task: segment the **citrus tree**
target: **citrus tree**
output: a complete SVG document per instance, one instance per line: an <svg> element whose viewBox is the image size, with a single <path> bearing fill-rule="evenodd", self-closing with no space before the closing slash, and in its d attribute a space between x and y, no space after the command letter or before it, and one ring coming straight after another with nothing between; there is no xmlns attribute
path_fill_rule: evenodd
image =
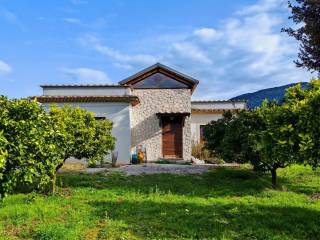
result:
<svg viewBox="0 0 320 240"><path fill-rule="evenodd" d="M1 144L0 151L0 198L9 193L18 185L29 184L33 184L35 189L43 190L51 180L55 173L55 167L59 162L61 158L61 154L54 137L56 134L53 128L49 115L42 109L38 103L27 99L15 100L17 99L10 100L5 97L0 97L0 140Z"/></svg>
<svg viewBox="0 0 320 240"><path fill-rule="evenodd" d="M74 157L79 159L85 158L91 161L96 161L101 159L114 148L115 140L111 133L112 127L112 123L108 120L103 120L99 121L95 120L94 115L83 109L66 106L59 108L54 105L49 113L44 110L38 102L27 99L9 99L2 96L0 99L0 198L13 191L17 186L26 185L31 186L33 190L48 191L54 191L56 174L59 169L67 158Z"/></svg>
<svg viewBox="0 0 320 240"><path fill-rule="evenodd" d="M3 181L4 177L5 168L7 161L8 158L7 157L8 155L6 149L7 141L3 135L3 132L0 132L0 184ZM1 192L5 192L2 189L2 184L1 184L0 189ZM1 196L5 193L2 193L0 197L1 199Z"/></svg>
<svg viewBox="0 0 320 240"><path fill-rule="evenodd" d="M263 121L257 115L254 111L241 111L233 115L230 111L225 113L224 113L222 118L211 122L205 126L204 135L206 140L205 147L213 152L217 154L227 162L234 162L243 163L250 162L253 164L260 156L254 151L253 146L252 140L250 136L254 130L255 131L264 127Z"/></svg>
<svg viewBox="0 0 320 240"><path fill-rule="evenodd" d="M294 112L297 119L297 132L298 150L297 152L302 163L311 165L314 168L318 168L320 161L320 102L320 79L313 79L307 88L303 89L300 84L296 86L289 89L286 94L286 104L287 108Z"/></svg>
<svg viewBox="0 0 320 240"><path fill-rule="evenodd" d="M227 153L224 150L222 142L223 140L229 125L233 117L231 112L229 111L228 111L224 113L222 118L215 121L212 121L204 127L204 138L206 139L204 147L209 150L212 154L216 154L220 156L221 157L225 158L224 160L228 160L229 159L224 157L224 153Z"/></svg>
<svg viewBox="0 0 320 240"><path fill-rule="evenodd" d="M253 150L259 156L251 163L254 165L255 169L270 172L272 176L272 185L275 189L277 185L277 170L280 168L285 168L292 164L299 162L298 152L297 125L297 118L295 113L286 105L279 105L274 102L270 103L265 101L255 112L262 125L259 129L255 130L250 133L250 137Z"/></svg>
<svg viewBox="0 0 320 240"><path fill-rule="evenodd" d="M78 107L74 107L67 105L60 107L56 105L52 105L49 112L50 118L53 124L54 132L58 133L55 137L56 146L60 149L60 153L62 156L61 160L56 166L56 172L60 169L66 160L71 157L82 159L84 158L91 162L99 161L104 158L106 154L110 153L114 149L115 139L112 135L111 131L113 126L112 122L107 119L97 120L94 118L94 114ZM54 191L55 181L55 177L54 175L52 192Z"/></svg>
<svg viewBox="0 0 320 240"><path fill-rule="evenodd" d="M275 102L263 102L262 106L254 110L243 112L209 123L205 129L205 135L207 142L206 147L212 151L216 151L221 157L228 161L233 161L241 163L249 162L253 165L255 170L259 170L272 173L272 186L276 188L277 182L277 169L286 167L294 163L299 163L308 164L315 168L319 167L320 151L320 80L312 80L308 87L303 89L300 84L288 89L282 104Z"/></svg>
<svg viewBox="0 0 320 240"><path fill-rule="evenodd" d="M248 111L243 111L228 118L224 118L215 122L211 122L205 129L205 136L208 143L215 142L215 144L209 144L206 146L212 150L216 150L223 159L230 162L245 163L251 163L256 171L270 172L272 176L272 186L276 188L277 180L277 168L284 168L297 161L297 155L293 154L297 151L297 144L296 133L294 130L296 124L296 120L291 110L274 102L272 104L265 101L262 106L254 110Z"/></svg>
<svg viewBox="0 0 320 240"><path fill-rule="evenodd" d="M255 149L260 154L262 161L259 163L263 164L267 163L268 169L272 173L273 185L276 186L276 169L280 167L285 167L293 163L307 164L315 168L319 167L320 153L320 80L313 79L305 89L299 84L288 89L286 93L283 105L269 105L265 104L257 110L257 114L266 121L266 128L262 131L253 133L255 141Z"/></svg>
<svg viewBox="0 0 320 240"><path fill-rule="evenodd" d="M78 159L86 158L90 161L96 161L102 158L112 150L114 149L115 139L112 135L111 131L112 129L113 123L107 119L100 120L96 120L93 113L87 111L78 107L74 107L67 105L60 107L56 105L51 105L49 113L54 126L55 130L59 132L59 139L56 144L59 146L63 155L63 160L57 167L58 170L63 164L65 160L71 157L74 157Z"/></svg>

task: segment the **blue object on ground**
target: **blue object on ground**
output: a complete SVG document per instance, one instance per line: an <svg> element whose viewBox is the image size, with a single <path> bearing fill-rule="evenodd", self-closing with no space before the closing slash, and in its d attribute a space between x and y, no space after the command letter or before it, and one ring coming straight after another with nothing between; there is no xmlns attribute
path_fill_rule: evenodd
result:
<svg viewBox="0 0 320 240"><path fill-rule="evenodd" d="M132 164L138 164L138 159L137 154L132 154Z"/></svg>

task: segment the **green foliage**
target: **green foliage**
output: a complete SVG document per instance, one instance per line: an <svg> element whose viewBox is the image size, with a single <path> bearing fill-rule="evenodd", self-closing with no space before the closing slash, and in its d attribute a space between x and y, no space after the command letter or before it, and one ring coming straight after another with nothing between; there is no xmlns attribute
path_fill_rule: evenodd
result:
<svg viewBox="0 0 320 240"><path fill-rule="evenodd" d="M265 101L260 108L256 109L256 113L263 123L263 127L257 131L253 131L250 135L253 145L254 150L259 156L259 160L254 162L256 168L265 171L270 171L272 175L272 181L274 188L276 185L276 172L278 168L284 168L294 163L299 162L297 143L296 138L297 134L296 127L297 123L296 114L289 109L286 105L279 105L275 102L271 103Z"/></svg>
<svg viewBox="0 0 320 240"><path fill-rule="evenodd" d="M319 35L320 23L320 0L297 0L293 1L289 1L288 4L290 10L292 14L289 18L296 24L296 28L286 28L281 31L287 32L289 36L294 37L298 41L300 46L298 55L298 59L299 60L295 61L297 67L303 67L313 72L314 71L320 73L320 39Z"/></svg>
<svg viewBox="0 0 320 240"><path fill-rule="evenodd" d="M233 116L230 112L226 112L223 116L223 118L216 121L210 122L205 128L204 134L206 141L206 148L216 153L227 162L236 162L241 163L250 162L254 165L258 158L259 160L259 156L253 149L253 144L250 135L253 131L260 129L263 125L261 119L256 115L254 111L242 111Z"/></svg>
<svg viewBox="0 0 320 240"><path fill-rule="evenodd" d="M3 133L1 130L0 135L0 182L2 182L4 177L4 172L7 161L8 156L6 148L6 146L8 143L4 136L3 137Z"/></svg>
<svg viewBox="0 0 320 240"><path fill-rule="evenodd" d="M78 159L87 158L92 165L104 158L104 156L114 149L115 139L112 135L111 131L112 129L112 122L106 119L102 120L95 120L94 114L78 107L74 108L69 105L65 105L61 107L54 105L50 107L50 116L54 123L54 128L60 133L58 137L62 138L57 142L63 154L63 161L70 157L74 157ZM57 167L59 168L62 166L63 162Z"/></svg>
<svg viewBox="0 0 320 240"><path fill-rule="evenodd" d="M17 186L21 186L48 192L48 185L55 182L55 176L57 171L68 157L86 158L93 162L100 160L111 150L113 149L115 140L111 133L112 127L112 123L108 120L96 121L93 114L79 108L73 108L69 106L65 106L61 108L56 107L52 107L49 115L37 102L26 99L15 99L11 100L5 97L0 97L0 198L13 191Z"/></svg>
<svg viewBox="0 0 320 240"><path fill-rule="evenodd" d="M223 118L216 121L212 121L204 127L204 137L206 140L205 147L213 152L217 152L218 154L222 154L223 150L222 141L225 135L225 133L226 129L232 118L232 113L228 111L223 114Z"/></svg>
<svg viewBox="0 0 320 240"><path fill-rule="evenodd" d="M41 189L47 184L55 173L54 166L60 161L61 157L59 148L55 143L55 138L53 138L56 132L52 128L52 122L48 115L36 102L25 99L17 100L10 100L5 97L0 97L0 140L1 144L0 155L0 198L14 189L17 184L34 184L36 188Z"/></svg>
<svg viewBox="0 0 320 240"><path fill-rule="evenodd" d="M286 97L286 108L293 112L296 118L296 140L298 143L300 161L310 165L314 168L319 167L320 155L320 88L320 79L318 80L312 80L310 83L308 88L304 89L299 85L288 90Z"/></svg>
<svg viewBox="0 0 320 240"><path fill-rule="evenodd" d="M259 161L259 155L254 151L251 136L253 132L257 131L263 127L263 123L262 119L258 117L254 111L241 111L232 117L228 123L221 144L220 149L221 153L221 157L229 161L233 161L241 163L251 162L254 166L256 162Z"/></svg>
<svg viewBox="0 0 320 240"><path fill-rule="evenodd" d="M233 169L224 169L220 168L204 174L161 174L133 176L126 176L118 174L107 175L101 174L64 174L58 176L59 186L55 195L45 197L38 194L19 194L10 196L5 199L0 209L0 239L59 239L63 240L80 239L223 239L263 239L270 240L279 239L283 240L296 239L318 239L320 234L319 222L320 216L320 203L319 199L320 185L320 171L314 171L309 167L294 166L279 170L279 184L282 190L272 190L269 181L269 175L259 174L248 169L239 168Z"/></svg>
<svg viewBox="0 0 320 240"><path fill-rule="evenodd" d="M310 165L314 168L319 167L320 151L320 80L313 80L307 88L303 88L300 84L288 89L284 101L281 105L276 102L271 102L265 101L260 108L250 111L244 111L232 116L229 115L208 124L205 129L205 137L207 141L206 147L212 151L217 152L225 161L235 161L241 163L250 162L256 170L269 171L272 175L272 180L274 187L276 184L276 172L278 168L284 168L294 163L305 163Z"/></svg>

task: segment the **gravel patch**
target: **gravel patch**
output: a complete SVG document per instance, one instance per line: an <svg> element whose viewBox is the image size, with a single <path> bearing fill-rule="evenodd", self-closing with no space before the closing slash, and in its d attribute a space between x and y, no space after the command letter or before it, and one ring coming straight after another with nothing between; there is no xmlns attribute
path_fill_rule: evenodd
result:
<svg viewBox="0 0 320 240"><path fill-rule="evenodd" d="M208 171L215 168L224 167L239 167L239 164L234 164L230 163L226 164L201 164L193 165L171 164L166 164L146 163L148 164L129 165L125 165L115 168L100 168L68 169L60 169L59 172L62 173L86 173L90 174L101 173L105 173L107 174L115 172L121 173L127 175L153 174L169 173L170 174L200 174Z"/></svg>
<svg viewBox="0 0 320 240"><path fill-rule="evenodd" d="M212 164L194 165L190 165L168 164L161 164L147 163L149 164L131 165L125 165L117 168L107 169L107 173L114 172L119 172L123 173L127 175L153 174L167 173L172 174L200 174L208 171L215 168L224 167L237 167L240 165L236 164Z"/></svg>

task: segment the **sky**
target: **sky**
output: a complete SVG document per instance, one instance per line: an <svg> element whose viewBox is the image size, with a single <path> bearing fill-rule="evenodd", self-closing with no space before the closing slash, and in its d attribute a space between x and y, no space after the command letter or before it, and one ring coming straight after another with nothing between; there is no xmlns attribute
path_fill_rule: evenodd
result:
<svg viewBox="0 0 320 240"><path fill-rule="evenodd" d="M294 82L309 81L312 75L303 69L296 68L293 62L297 56L299 46L298 42L281 32L281 27L292 26L286 0L134 0L57 0L53 1L29 0L0 0L0 94L15 98L41 95L40 84L86 84L117 83L123 79L149 66L159 62L200 80L192 99L226 99L245 93Z"/></svg>

